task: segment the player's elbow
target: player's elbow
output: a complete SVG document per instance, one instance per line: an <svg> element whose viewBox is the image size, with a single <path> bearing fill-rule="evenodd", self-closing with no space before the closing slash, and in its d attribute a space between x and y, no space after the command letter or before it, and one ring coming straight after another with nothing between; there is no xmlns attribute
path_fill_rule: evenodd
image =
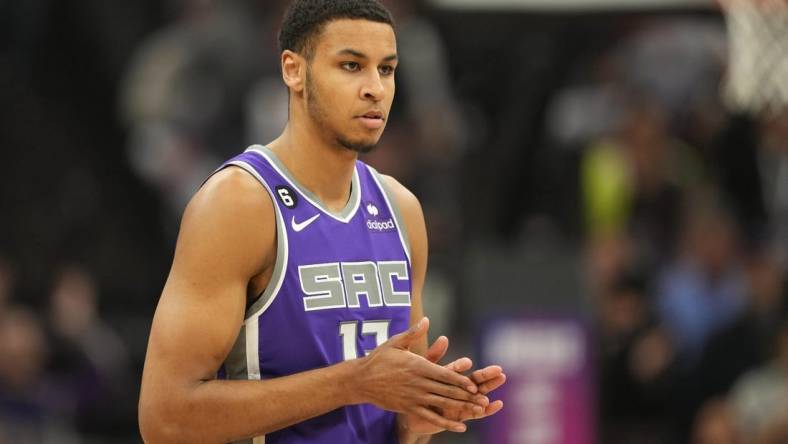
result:
<svg viewBox="0 0 788 444"><path fill-rule="evenodd" d="M167 412L149 402L141 402L139 406L139 425L141 437L146 444L152 444L178 442L179 438L179 432L177 422L172 422L168 416Z"/></svg>
<svg viewBox="0 0 788 444"><path fill-rule="evenodd" d="M141 436L146 444L199 442L199 438L192 436L194 429L183 422L184 416L180 413L183 409L178 406L178 402L171 398L167 399L160 395L148 395L143 391L140 398L139 407L139 427Z"/></svg>
<svg viewBox="0 0 788 444"><path fill-rule="evenodd" d="M149 444L170 443L183 442L183 436L181 436L179 429L176 425L167 422L161 419L153 418L143 419L141 418L139 422L141 435L144 443Z"/></svg>

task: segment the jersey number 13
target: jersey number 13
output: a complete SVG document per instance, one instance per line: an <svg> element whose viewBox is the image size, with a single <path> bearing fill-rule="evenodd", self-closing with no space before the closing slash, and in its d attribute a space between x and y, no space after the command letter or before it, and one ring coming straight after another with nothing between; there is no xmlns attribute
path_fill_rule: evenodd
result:
<svg viewBox="0 0 788 444"><path fill-rule="evenodd" d="M342 340L343 356L344 360L350 360L358 358L358 348L356 339L358 336L358 324L361 323L361 334L375 337L376 348L388 340L390 320L379 320L357 321L351 321L341 322L339 326L339 334ZM365 354L369 354L372 350L365 350Z"/></svg>

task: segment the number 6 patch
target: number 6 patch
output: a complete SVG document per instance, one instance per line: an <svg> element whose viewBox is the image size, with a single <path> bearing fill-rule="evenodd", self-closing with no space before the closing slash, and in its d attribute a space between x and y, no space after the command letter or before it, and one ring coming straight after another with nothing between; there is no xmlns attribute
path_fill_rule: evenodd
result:
<svg viewBox="0 0 788 444"><path fill-rule="evenodd" d="M296 193L290 188L286 186L280 185L275 188L277 194L280 200L287 208L291 209L297 207L298 199Z"/></svg>

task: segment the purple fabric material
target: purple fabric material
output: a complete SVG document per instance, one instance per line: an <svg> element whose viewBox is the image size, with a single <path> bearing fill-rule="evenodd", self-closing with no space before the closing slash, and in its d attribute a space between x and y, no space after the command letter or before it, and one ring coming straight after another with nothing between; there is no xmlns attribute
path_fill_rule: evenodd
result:
<svg viewBox="0 0 788 444"><path fill-rule="evenodd" d="M410 306L369 306L367 298L361 295L359 308L344 307L305 311L304 294L298 267L312 264L401 261L407 263L407 279L391 278L395 291L411 291L411 268L397 228L384 223L391 220L397 223L368 167L359 160L356 165L361 195L359 207L347 223L339 221L308 200L259 153L248 150L228 162L241 161L252 167L273 192L272 198L281 213L287 233L288 255L284 280L272 303L259 317L258 345L261 379L269 379L336 364L343 360L343 338L340 334L340 323L357 321L356 349L359 357L376 346L376 336L362 333L362 322L366 320L390 320L388 332L389 337L406 330L409 324ZM293 443L396 443L395 414L365 404L340 408L326 414L266 435L266 444ZM290 209L277 194L276 188L285 186L296 194L296 206ZM319 214L320 216L300 231L294 231L293 222L302 223Z"/></svg>

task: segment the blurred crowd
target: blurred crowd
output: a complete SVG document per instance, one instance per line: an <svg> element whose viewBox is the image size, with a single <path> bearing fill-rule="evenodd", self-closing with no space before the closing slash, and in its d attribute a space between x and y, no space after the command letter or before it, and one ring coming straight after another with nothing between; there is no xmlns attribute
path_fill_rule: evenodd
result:
<svg viewBox="0 0 788 444"><path fill-rule="evenodd" d="M125 442L136 421L136 372L131 363L127 347L114 330L99 314L97 286L93 276L78 264L66 264L55 274L45 305L35 308L13 297L16 279L14 266L0 257L0 443L44 443Z"/></svg>
<svg viewBox="0 0 788 444"><path fill-rule="evenodd" d="M467 349L483 311L553 307L554 299L566 299L574 313L593 320L597 360L599 443L778 444L788 440L788 107L759 111L732 107L721 92L730 63L725 22L718 12L597 16L536 16L440 11L414 0L385 1L397 18L400 63L394 109L380 148L363 159L408 185L422 201L429 231L431 260L424 299L435 333L458 337ZM0 79L14 111L2 110L0 125L1 158L15 167L0 185L0 204L4 208L0 244L0 443L136 442L136 397L150 318L166 273L182 208L214 167L250 144L271 141L285 125L288 97L279 77L276 31L286 1L147 1L118 10L98 1L86 2L80 15L48 1L0 7L0 20L12 43L1 50ZM59 54L58 63L38 59L36 49ZM20 171L33 167L52 182L43 182ZM533 283L551 275L556 285ZM79 54L74 65L61 52Z"/></svg>
<svg viewBox="0 0 788 444"><path fill-rule="evenodd" d="M600 424L603 443L662 443L691 442L695 444L788 443L788 288L786 278L788 203L788 106L759 110L725 108L721 93L726 64L724 28L702 22L678 22L646 25L592 63L595 74L559 94L551 121L557 146L578 151L580 198L587 269L586 280L598 329Z"/></svg>

